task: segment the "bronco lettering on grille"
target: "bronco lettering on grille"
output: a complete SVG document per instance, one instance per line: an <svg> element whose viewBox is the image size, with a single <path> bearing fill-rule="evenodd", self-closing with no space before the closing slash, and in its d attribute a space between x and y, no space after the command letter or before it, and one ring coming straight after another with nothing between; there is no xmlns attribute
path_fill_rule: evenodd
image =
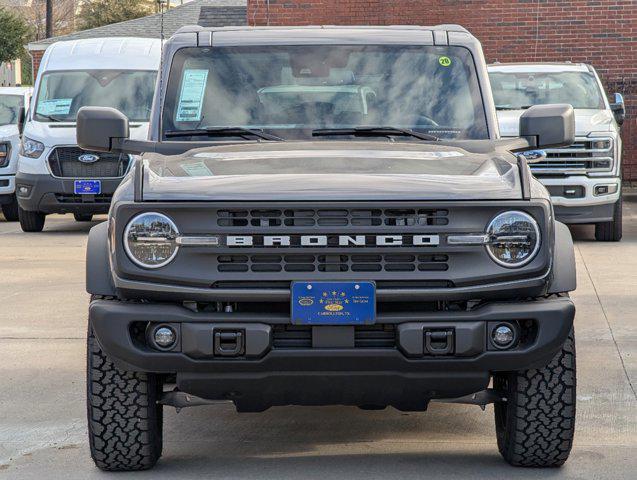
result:
<svg viewBox="0 0 637 480"><path fill-rule="evenodd" d="M440 242L439 235L357 235L351 236L345 235L244 235L242 236L225 236L225 242L219 242L229 247L326 247L330 246L345 247L381 246L385 247L400 246L437 246Z"/></svg>

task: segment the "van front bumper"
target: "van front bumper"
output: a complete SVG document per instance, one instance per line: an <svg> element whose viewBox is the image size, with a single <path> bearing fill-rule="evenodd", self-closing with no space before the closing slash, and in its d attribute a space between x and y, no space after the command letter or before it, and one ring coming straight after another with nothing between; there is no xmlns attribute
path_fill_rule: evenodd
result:
<svg viewBox="0 0 637 480"><path fill-rule="evenodd" d="M113 194L121 182L122 178L115 178L95 179L101 181L101 193L97 195L75 195L74 190L74 178L59 178L46 174L26 174L19 171L15 178L16 194L20 206L23 210L40 212L48 214L53 213L99 214L108 212Z"/></svg>
<svg viewBox="0 0 637 480"><path fill-rule="evenodd" d="M298 343L298 331L291 327L288 315L261 313L196 313L177 304L130 303L113 300L93 300L90 305L89 322L102 349L120 369L174 375L180 391L210 400L232 400L240 410L260 410L275 405L318 405L335 404L358 405L392 405L402 409L420 409L432 398L456 398L483 390L487 387L493 372L521 370L540 367L547 364L565 341L572 327L575 310L573 303L566 296L527 301L488 303L472 311L454 312L447 311L385 316L380 313L375 322L396 335L390 344L378 344L355 341L354 327L342 327L330 331L328 327L306 327L311 337L308 344ZM520 342L509 350L497 350L490 342L490 333L502 322L517 326ZM164 352L154 348L148 334L159 324L169 325L178 335L174 350ZM217 332L240 332L244 342L235 357L222 354L217 350ZM450 350L442 354L432 352L426 338L429 331L451 332ZM279 337L285 328L292 328L287 343Z"/></svg>

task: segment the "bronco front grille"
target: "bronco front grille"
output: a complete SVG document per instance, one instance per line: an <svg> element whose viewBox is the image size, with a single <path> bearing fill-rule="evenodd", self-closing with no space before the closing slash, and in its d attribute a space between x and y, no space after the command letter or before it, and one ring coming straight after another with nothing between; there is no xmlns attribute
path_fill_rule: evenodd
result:
<svg viewBox="0 0 637 480"><path fill-rule="evenodd" d="M218 210L217 215L217 225L223 227L308 227L389 226L442 226L448 224L448 211L441 209L417 209L407 208L397 209L365 208L353 209L306 209L238 209Z"/></svg>
<svg viewBox="0 0 637 480"><path fill-rule="evenodd" d="M611 170L613 165L613 148L612 139L608 138L578 138L574 144L569 147L553 149L544 149L547 155L545 161L530 164L531 170L537 175L576 173L601 172ZM605 148L600 148L598 144L606 142Z"/></svg>
<svg viewBox="0 0 637 480"><path fill-rule="evenodd" d="M57 177L70 178L118 178L124 176L128 170L131 162L131 157L127 154L106 153L98 152L88 152L83 150L78 147L57 147L50 153L48 158L49 166L53 175ZM83 163L78 158L85 154L92 154L100 158L92 163Z"/></svg>
<svg viewBox="0 0 637 480"><path fill-rule="evenodd" d="M446 271L448 267L448 256L444 254L377 253L359 254L327 254L323 255L307 254L291 254L287 255L265 254L243 255L239 254L217 255L217 271L222 272L347 272L409 272Z"/></svg>

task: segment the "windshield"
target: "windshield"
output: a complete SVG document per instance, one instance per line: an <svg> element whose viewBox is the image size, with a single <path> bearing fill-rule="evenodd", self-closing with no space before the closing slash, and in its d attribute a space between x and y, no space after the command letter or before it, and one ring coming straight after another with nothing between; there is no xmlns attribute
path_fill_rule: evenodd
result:
<svg viewBox="0 0 637 480"><path fill-rule="evenodd" d="M284 138L308 138L315 129L366 126L387 126L411 129L445 138L470 139L487 139L488 135L485 111L473 60L469 50L461 47L405 46L312 45L308 46L282 46L191 48L183 48L174 57L168 83L162 124L164 139L169 131L171 139L187 140L187 134L180 138L179 131L216 127L237 127L264 130Z"/></svg>
<svg viewBox="0 0 637 480"><path fill-rule="evenodd" d="M553 104L557 103L570 104L575 108L586 109L605 109L603 98L595 76L588 72L527 72L523 73L503 72L490 72L490 78L496 109L523 109L538 104Z"/></svg>
<svg viewBox="0 0 637 480"><path fill-rule="evenodd" d="M123 113L132 121L148 121L150 114L155 83L156 72L148 71L114 70L91 70L89 71L64 71L47 73L42 78L34 116L35 120L43 122L61 121L70 122L75 121L78 110L84 106L94 106L111 107L119 110Z"/></svg>
<svg viewBox="0 0 637 480"><path fill-rule="evenodd" d="M19 95L14 95L0 94L0 126L5 125L17 124L18 122L20 109L24 104L23 97Z"/></svg>

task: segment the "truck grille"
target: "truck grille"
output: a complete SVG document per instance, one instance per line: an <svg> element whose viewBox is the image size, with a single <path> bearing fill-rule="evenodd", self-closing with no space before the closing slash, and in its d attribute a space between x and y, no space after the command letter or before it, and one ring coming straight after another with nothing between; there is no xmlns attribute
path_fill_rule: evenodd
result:
<svg viewBox="0 0 637 480"><path fill-rule="evenodd" d="M379 254L372 253L368 254L328 254L324 255L304 254L276 255L272 254L240 255L217 255L217 271L222 272L349 272L409 272L446 271L448 267L448 256L443 254L417 254L397 253Z"/></svg>
<svg viewBox="0 0 637 480"><path fill-rule="evenodd" d="M218 210L217 215L217 225L223 227L316 227L381 226L442 226L448 224L448 211L440 209L379 209L373 208L371 209L239 209Z"/></svg>
<svg viewBox="0 0 637 480"><path fill-rule="evenodd" d="M130 166L131 160L130 155L124 154L93 152L88 152L83 150L78 147L57 147L49 154L48 161L52 174L57 177L70 178L118 178L124 176ZM85 154L93 154L100 158L93 163L84 163L79 161L79 157Z"/></svg>
<svg viewBox="0 0 637 480"><path fill-rule="evenodd" d="M578 138L574 144L569 147L554 149L545 149L547 156L546 160L541 162L530 164L531 169L535 175L582 173L610 171L613 166L613 148L612 139L608 138Z"/></svg>
<svg viewBox="0 0 637 480"><path fill-rule="evenodd" d="M378 348L382 349L395 348L396 344L396 329L394 324L376 324L374 325L359 325L354 327L354 344L355 348ZM312 348L312 327L300 325L273 325L273 343L272 345L274 349L303 349Z"/></svg>

